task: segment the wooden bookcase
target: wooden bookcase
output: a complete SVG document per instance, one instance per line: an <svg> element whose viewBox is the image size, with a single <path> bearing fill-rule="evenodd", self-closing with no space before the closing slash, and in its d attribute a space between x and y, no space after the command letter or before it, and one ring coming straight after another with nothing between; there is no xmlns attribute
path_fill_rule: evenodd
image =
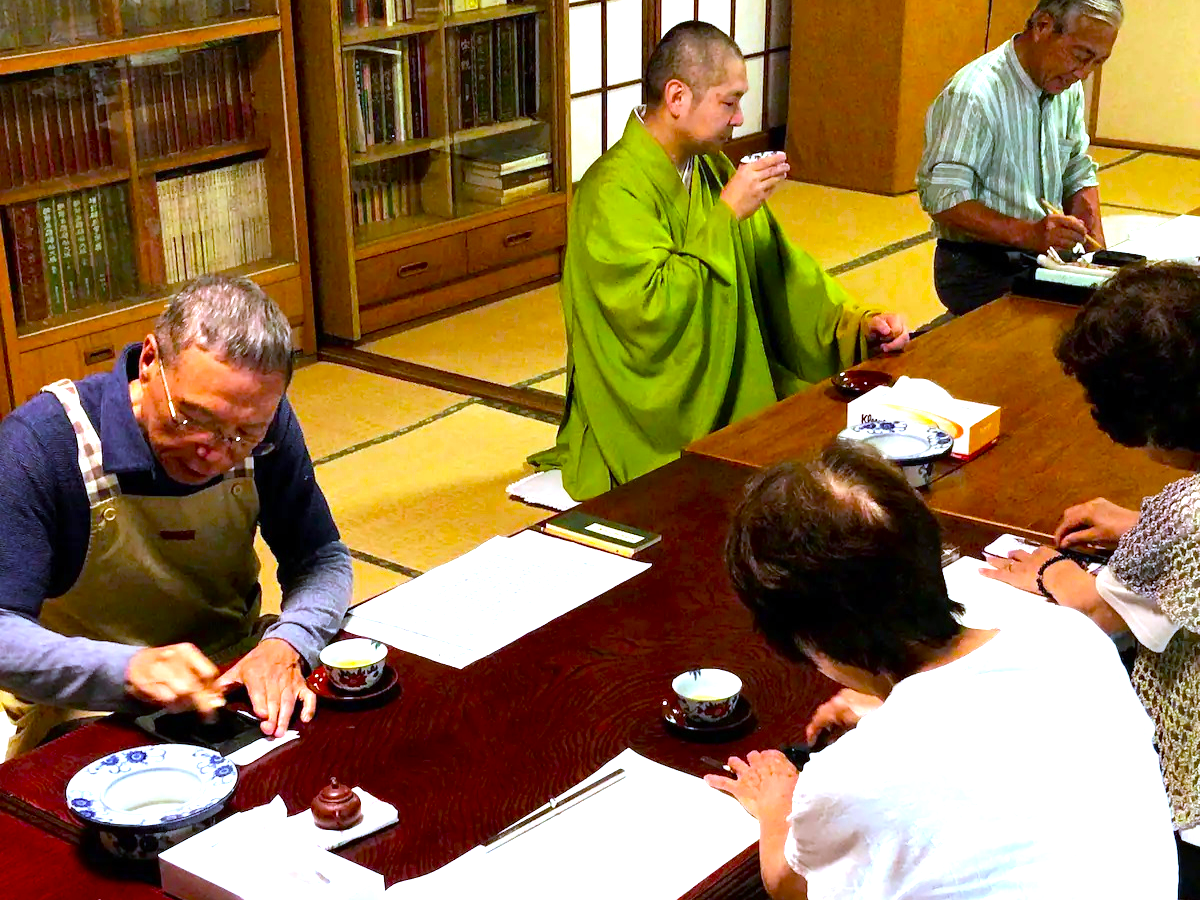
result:
<svg viewBox="0 0 1200 900"><path fill-rule="evenodd" d="M311 354L316 348L290 7L267 0L21 0L0 24L0 260L1 413L26 400L47 382L105 371L125 343L142 339L175 286L198 272L217 270L251 277L281 305L293 325L296 348ZM65 216L62 248L42 225L42 214ZM167 186L174 187L177 199L160 205ZM31 211L37 211L34 231L28 225Z"/></svg>
<svg viewBox="0 0 1200 900"><path fill-rule="evenodd" d="M545 0L462 9L480 0L423 0L300 0L295 7L305 157L312 214L314 280L321 333L354 342L373 332L446 309L559 276L570 178L566 147L566 0ZM495 206L469 199L464 188L464 157L501 135L535 144L549 155L549 183L543 193ZM477 126L459 90L464 86L462 40L481 31L497 53L502 34L514 29L521 41L517 71L519 99L505 101L503 120ZM423 100L423 128L395 126L393 113L389 132L363 149L361 111L378 116L381 110L364 93L357 61L379 54L386 61L400 52L405 73L420 72L421 84L397 102L397 111L419 93ZM378 221L362 222L361 184L386 165L397 166L395 203ZM470 88L487 80L482 68ZM494 68L497 79L510 67ZM500 113L500 94L492 93Z"/></svg>

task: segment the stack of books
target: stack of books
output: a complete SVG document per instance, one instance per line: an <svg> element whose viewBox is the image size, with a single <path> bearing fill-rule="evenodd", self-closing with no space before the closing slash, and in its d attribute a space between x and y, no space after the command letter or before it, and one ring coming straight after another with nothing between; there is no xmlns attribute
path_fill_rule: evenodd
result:
<svg viewBox="0 0 1200 900"><path fill-rule="evenodd" d="M130 57L130 76L138 152L144 157L154 158L226 143L244 141L254 138L254 116L250 62L242 43L229 43L191 52L165 51L142 57Z"/></svg>
<svg viewBox="0 0 1200 900"><path fill-rule="evenodd" d="M169 178L158 182L158 200L167 283L178 283L206 273L230 269L271 256L271 237L264 163L258 160L198 173Z"/></svg>
<svg viewBox="0 0 1200 900"><path fill-rule="evenodd" d="M121 17L126 31L134 32L179 26L198 25L237 15L244 15L252 12L252 0L120 0ZM63 3L65 0L31 0L36 3ZM96 0L68 0L74 3L87 4Z"/></svg>
<svg viewBox="0 0 1200 900"><path fill-rule="evenodd" d="M139 290L126 186L112 185L48 197L38 201L14 205L5 209L10 260L13 266L18 298L13 308L18 325L38 322L67 312L136 295Z"/></svg>
<svg viewBox="0 0 1200 900"><path fill-rule="evenodd" d="M459 63L457 115L459 128L465 129L536 116L539 108L538 61L538 16L531 14L456 28Z"/></svg>
<svg viewBox="0 0 1200 900"><path fill-rule="evenodd" d="M38 47L51 43L66 43L97 38L99 33L95 0L0 0L0 51L12 49Z"/></svg>
<svg viewBox="0 0 1200 900"><path fill-rule="evenodd" d="M348 24L364 27L383 25L388 26L415 18L415 0L343 0L343 21Z"/></svg>
<svg viewBox="0 0 1200 900"><path fill-rule="evenodd" d="M425 74L425 46L418 37L412 37L377 45L365 46L343 55L348 121L348 141L351 152L364 152L377 145L394 143L429 136L428 101Z"/></svg>
<svg viewBox="0 0 1200 900"><path fill-rule="evenodd" d="M109 109L118 94L113 66L66 66L52 74L42 74L0 80L0 190L32 184L45 180L110 168L114 165Z"/></svg>
<svg viewBox="0 0 1200 900"><path fill-rule="evenodd" d="M414 168L418 161L407 157L389 160L373 165L361 166L351 169L351 201L353 222L356 227L368 224L389 221L412 214L417 197L417 188L414 177Z"/></svg>
<svg viewBox="0 0 1200 900"><path fill-rule="evenodd" d="M552 188L552 170L550 154L540 141L516 133L475 141L464 146L460 152L462 180L461 193L464 198L491 205L504 205L533 196L550 192Z"/></svg>

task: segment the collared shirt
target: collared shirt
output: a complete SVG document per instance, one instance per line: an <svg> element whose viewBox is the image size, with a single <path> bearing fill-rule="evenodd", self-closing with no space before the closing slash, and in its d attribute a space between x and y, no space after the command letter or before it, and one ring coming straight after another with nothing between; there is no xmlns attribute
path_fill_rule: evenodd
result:
<svg viewBox="0 0 1200 900"><path fill-rule="evenodd" d="M58 635L36 624L44 599L63 595L80 576L89 544L90 508L79 467L75 434L58 399L43 392L0 421L0 687L30 700L100 710L122 707L125 666L138 648ZM260 500L260 529L277 562L285 600L280 620L265 635L287 640L309 665L340 626L351 594L351 564L313 470L298 422L285 396L264 439L275 448L255 460L254 477ZM134 415L128 385L137 375L139 344L131 344L119 356L113 371L77 381L80 399L101 440L105 471L117 475L123 495L184 496L207 488L177 483L163 471Z"/></svg>
<svg viewBox="0 0 1200 900"><path fill-rule="evenodd" d="M1021 65L1012 39L964 67L953 77L930 108L926 118L925 147L917 178L921 206L932 216L969 200L979 201L995 212L1028 221L1040 221L1046 214L1040 202L1043 198L1059 207L1080 189L1098 185L1096 165L1087 154L1089 140L1085 124L1083 86L1077 83L1057 96L1044 94ZM934 235L953 240L972 241L972 236L933 223Z"/></svg>

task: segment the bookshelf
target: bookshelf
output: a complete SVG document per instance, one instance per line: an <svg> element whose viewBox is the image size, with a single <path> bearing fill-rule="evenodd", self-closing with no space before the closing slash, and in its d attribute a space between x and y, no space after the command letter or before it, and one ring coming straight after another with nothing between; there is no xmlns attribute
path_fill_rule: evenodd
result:
<svg viewBox="0 0 1200 900"><path fill-rule="evenodd" d="M304 0L295 7L305 158L312 215L314 280L322 334L353 343L374 332L467 303L558 278L565 239L568 183L565 0L488 4L489 0Z"/></svg>
<svg viewBox="0 0 1200 900"><path fill-rule="evenodd" d="M282 306L292 324L296 348L310 354L316 349L290 7L265 0L18 0L0 4L0 331L2 337L0 414L31 397L45 383L107 370L125 343L140 340L150 329L173 288L194 275L213 270L251 277Z"/></svg>

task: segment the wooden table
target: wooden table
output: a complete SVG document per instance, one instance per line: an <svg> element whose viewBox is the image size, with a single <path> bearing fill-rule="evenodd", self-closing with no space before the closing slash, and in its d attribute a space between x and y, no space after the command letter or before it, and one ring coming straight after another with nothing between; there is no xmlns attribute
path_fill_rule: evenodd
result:
<svg viewBox="0 0 1200 900"><path fill-rule="evenodd" d="M345 848L343 855L384 874L388 884L430 872L585 777L626 747L684 771L705 774L700 755L725 756L799 740L811 711L837 688L813 670L785 662L773 654L752 627L750 615L734 597L720 558L728 516L751 469L718 460L692 455L587 504L599 515L662 532L664 541L646 557L655 564L649 571L462 671L393 651L403 682L403 695L378 709L353 712L324 707L300 740L244 769L230 808L244 810L281 794L292 813L301 809L332 774L398 806L400 825ZM147 742L143 734L113 718L85 727L0 768L0 808L39 827L16 822L0 811L0 834L35 835L38 852L6 860L5 900L53 896L46 885L79 884L88 898L162 896L141 883L155 874L138 865L114 863L79 845L82 832L62 801L66 781L77 769L109 752ZM759 723L756 732L731 744L689 744L665 734L659 712L673 675L696 664L730 667L741 675ZM752 848L690 892L688 898L758 900L764 897L758 875L756 848ZM996 530L944 516L947 540L976 555ZM114 872L133 880L134 892Z"/></svg>
<svg viewBox="0 0 1200 900"><path fill-rule="evenodd" d="M936 511L1049 536L1065 507L1099 495L1136 509L1142 499L1182 476L1180 472L1150 461L1143 451L1118 446L1096 427L1080 386L1064 374L1052 351L1059 336L1077 312L1074 307L1012 296L1003 298L916 339L904 353L870 360L861 367L934 380L958 398L1001 406L1001 437L992 448L967 463L940 463L926 499ZM759 467L814 453L846 426L846 402L827 381L692 444L687 452Z"/></svg>

